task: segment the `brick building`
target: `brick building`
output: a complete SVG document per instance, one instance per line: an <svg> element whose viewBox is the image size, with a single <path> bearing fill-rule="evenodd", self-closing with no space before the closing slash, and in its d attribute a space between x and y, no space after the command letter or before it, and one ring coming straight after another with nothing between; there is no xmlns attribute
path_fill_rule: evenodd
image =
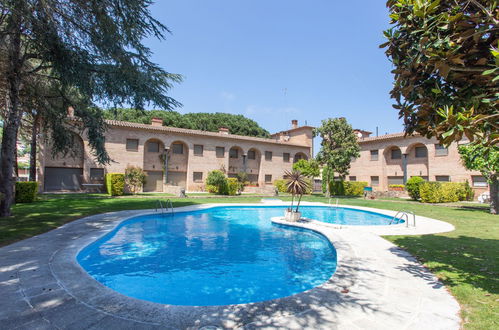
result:
<svg viewBox="0 0 499 330"><path fill-rule="evenodd" d="M356 130L361 148L360 157L352 162L348 180L353 181L365 181L376 190L383 191L389 190L390 184L404 184L409 177L420 176L429 181L454 182L463 182L467 180L475 190L476 194L488 190L487 182L479 172L466 170L461 163L457 142L453 143L447 148L440 145L436 139L428 139L419 135L404 137L404 133L389 134L371 138L369 131Z"/></svg>
<svg viewBox="0 0 499 330"><path fill-rule="evenodd" d="M217 169L223 169L229 176L235 176L240 172L246 172L252 185L248 190L258 192L270 188L274 180L282 178L285 170L290 170L293 163L302 158L307 159L312 155L313 149L312 134L313 126L299 126L296 120L292 120L292 127L288 130L277 133L268 138L250 137L230 134L229 129L221 128L219 132L210 132L162 126L162 119L153 119L150 125L118 121L107 121L109 128L106 133L106 148L113 162L105 166L98 165L92 156L86 136L77 136L74 156L52 158L48 145L41 149L39 179L42 191L78 191L86 187L102 184L105 173L117 172L122 174L128 165L140 166L148 173L147 183L144 187L144 192L177 192L181 187L189 191L203 191L205 187L204 183L208 172Z"/></svg>

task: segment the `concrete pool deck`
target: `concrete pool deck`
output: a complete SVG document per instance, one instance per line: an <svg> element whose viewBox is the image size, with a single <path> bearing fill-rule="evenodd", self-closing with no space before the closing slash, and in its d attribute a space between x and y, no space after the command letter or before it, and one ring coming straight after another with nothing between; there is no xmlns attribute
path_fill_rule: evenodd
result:
<svg viewBox="0 0 499 330"><path fill-rule="evenodd" d="M152 210L114 212L91 216L74 221L49 232L0 248L0 323L4 329L177 329L215 328L364 329L458 329L460 325L459 305L436 278L410 255L378 235L416 235L452 231L455 227L445 222L417 216L415 229L404 224L387 226L345 226L328 224L312 220L291 223L275 218L271 220L277 223L301 227L320 232L332 242L338 253L338 269L329 281L313 289L292 296L259 303L224 306L175 306L153 303L124 296L102 285L85 272L76 261L76 256L81 249L114 228L125 219L155 212ZM176 208L178 212L236 204L210 204ZM344 207L374 211L393 216L396 212L360 207ZM237 205L280 205L275 203ZM303 205L326 205L319 203L303 203Z"/></svg>

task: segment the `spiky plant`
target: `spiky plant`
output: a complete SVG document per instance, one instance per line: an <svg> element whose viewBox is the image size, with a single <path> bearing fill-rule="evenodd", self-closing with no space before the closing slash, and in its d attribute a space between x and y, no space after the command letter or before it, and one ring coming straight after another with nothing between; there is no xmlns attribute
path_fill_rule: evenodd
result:
<svg viewBox="0 0 499 330"><path fill-rule="evenodd" d="M298 195L299 197L295 212L299 212L298 211L302 196L304 195L309 188L309 184L306 179L299 171L294 170L292 171L285 171L285 177L287 181L286 183L287 187L287 191L292 194L292 198L291 207L287 210L292 211L294 203L295 196Z"/></svg>

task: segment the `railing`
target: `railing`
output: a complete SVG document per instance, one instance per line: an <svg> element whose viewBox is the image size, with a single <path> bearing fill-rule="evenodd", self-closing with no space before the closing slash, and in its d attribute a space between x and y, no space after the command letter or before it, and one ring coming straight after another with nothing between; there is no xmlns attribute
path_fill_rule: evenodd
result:
<svg viewBox="0 0 499 330"><path fill-rule="evenodd" d="M411 211L406 211L402 210L397 212L390 222L390 225L394 223L396 219L397 220L404 220L404 216L405 217L406 225L406 227L409 227L409 215L412 215L413 223L413 227L416 227L416 218L415 213Z"/></svg>
<svg viewBox="0 0 499 330"><path fill-rule="evenodd" d="M172 215L174 214L174 211L172 203L170 199L168 199L164 202L164 204L162 200L157 200L156 203L155 211L158 212L158 208L160 210L162 214L165 214L166 211L167 213L169 208Z"/></svg>

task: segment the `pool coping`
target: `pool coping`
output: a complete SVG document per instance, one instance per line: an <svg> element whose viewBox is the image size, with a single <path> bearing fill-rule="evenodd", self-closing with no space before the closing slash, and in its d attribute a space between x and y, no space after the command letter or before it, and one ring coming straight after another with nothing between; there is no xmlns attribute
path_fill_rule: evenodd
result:
<svg viewBox="0 0 499 330"><path fill-rule="evenodd" d="M0 253L9 256L0 262L0 270L5 271L0 288L0 303L11 297L21 299L28 305L27 314L38 316L40 321L68 329L83 314L101 326L104 321L114 325L125 325L137 328L191 328L214 327L228 328L241 327L260 327L285 319L289 321L318 310L321 306L342 307L351 298L349 293L358 285L360 273L359 256L349 241L353 239L350 233L363 233L371 238L379 235L432 233L450 231L455 227L442 221L417 216L417 228L407 228L406 224L367 226L354 226L327 224L313 220L291 223L273 218L272 222L313 230L325 236L336 249L338 258L336 271L327 282L310 290L287 297L255 303L221 306L176 306L149 302L125 296L103 285L90 276L77 262L76 257L83 248L113 230L124 221L137 216L155 213L154 210L137 210L106 213L83 218L64 225L50 232L1 248ZM223 206L262 206L285 205L290 203L267 203L245 203L205 204L175 208L177 212L200 210ZM364 210L393 216L395 212L370 208L340 205L345 208ZM447 325L456 325L456 309L454 305L449 312ZM305 202L301 205L311 205L337 207L326 204ZM331 312L329 316L341 323L339 315ZM15 264L29 258L29 263ZM7 288L15 288L14 292L6 292ZM12 318L7 309L7 321ZM8 285L4 283L5 275L10 275L6 281ZM65 314L61 321L61 310ZM355 302L349 307L355 308Z"/></svg>

